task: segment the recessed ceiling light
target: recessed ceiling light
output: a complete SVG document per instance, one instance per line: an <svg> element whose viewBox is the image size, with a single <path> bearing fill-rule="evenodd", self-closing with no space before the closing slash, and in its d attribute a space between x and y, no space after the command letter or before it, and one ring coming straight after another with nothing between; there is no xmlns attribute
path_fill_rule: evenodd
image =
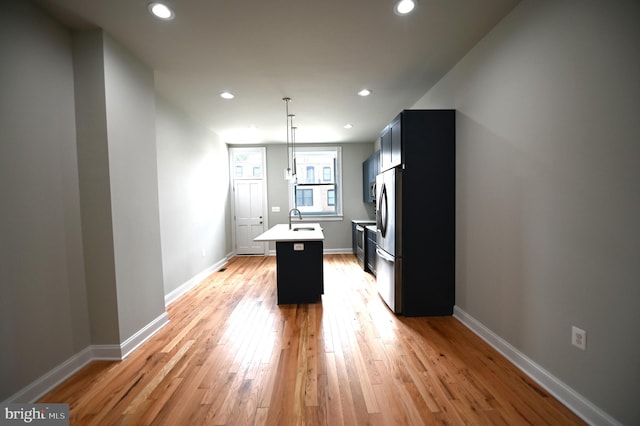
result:
<svg viewBox="0 0 640 426"><path fill-rule="evenodd" d="M344 125L344 128L346 129L350 129L354 126L352 124L348 123Z"/></svg>
<svg viewBox="0 0 640 426"><path fill-rule="evenodd" d="M164 4L160 2L153 2L148 5L148 10L155 16L160 19L165 20L171 20L175 18L175 14L171 8Z"/></svg>
<svg viewBox="0 0 640 426"><path fill-rule="evenodd" d="M226 91L221 93L220 92L220 97L224 98L225 99L233 99L235 96L231 93Z"/></svg>
<svg viewBox="0 0 640 426"><path fill-rule="evenodd" d="M396 4L394 8L394 12L399 15L405 15L409 13L414 10L416 4L415 0L401 0L396 3Z"/></svg>
<svg viewBox="0 0 640 426"><path fill-rule="evenodd" d="M356 93L360 96L364 97L368 96L372 93L371 90L367 89L363 89Z"/></svg>

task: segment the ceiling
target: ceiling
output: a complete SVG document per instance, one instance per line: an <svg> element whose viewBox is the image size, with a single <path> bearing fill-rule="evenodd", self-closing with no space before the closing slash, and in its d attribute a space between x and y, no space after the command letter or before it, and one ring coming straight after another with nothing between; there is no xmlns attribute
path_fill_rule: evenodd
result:
<svg viewBox="0 0 640 426"><path fill-rule="evenodd" d="M175 10L175 19L161 22L147 11L148 0L39 0L40 4L57 19L72 28L101 28L154 70L157 91L193 118L218 134L225 143L269 143L286 141L285 96L291 98L290 112L295 114L296 142L373 142L388 122L402 109L411 107L457 62L517 4L519 0L421 0L412 15L400 16L393 13L393 0L171 0L166 2ZM231 100L222 99L218 94L227 90L236 96ZM370 97L359 97L356 92L364 88L372 90ZM343 127L348 123L354 125L350 130Z"/></svg>

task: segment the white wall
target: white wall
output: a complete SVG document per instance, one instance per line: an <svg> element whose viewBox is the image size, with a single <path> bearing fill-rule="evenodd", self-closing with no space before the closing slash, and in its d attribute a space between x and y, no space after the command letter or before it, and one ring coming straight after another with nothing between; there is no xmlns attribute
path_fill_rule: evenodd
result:
<svg viewBox="0 0 640 426"><path fill-rule="evenodd" d="M636 1L524 1L449 72L414 108L457 108L457 264L456 305L465 311L566 384L624 424L640 424L637 392L640 381L640 342L638 338L640 287L640 190L640 83L640 3ZM586 352L570 345L572 324L588 331Z"/></svg>
<svg viewBox="0 0 640 426"><path fill-rule="evenodd" d="M84 277L75 130L72 49L69 33L26 1L4 1L0 21L0 177L0 401L5 399L89 344L89 325Z"/></svg>
<svg viewBox="0 0 640 426"><path fill-rule="evenodd" d="M228 155L227 148L213 132L194 122L164 99L158 97L156 111L158 158L158 170L164 287L164 293L168 294L213 265L225 259L232 250L229 224L230 218Z"/></svg>

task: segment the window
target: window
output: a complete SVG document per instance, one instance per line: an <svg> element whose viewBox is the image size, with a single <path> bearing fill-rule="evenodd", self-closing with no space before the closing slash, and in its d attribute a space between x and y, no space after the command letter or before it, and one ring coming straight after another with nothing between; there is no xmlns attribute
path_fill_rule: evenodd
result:
<svg viewBox="0 0 640 426"><path fill-rule="evenodd" d="M327 191L327 205L330 206L335 206L335 190L332 189Z"/></svg>
<svg viewBox="0 0 640 426"><path fill-rule="evenodd" d="M303 216L328 217L342 217L341 168L341 147L327 146L306 147L296 147L295 158L295 169L299 171L297 178L290 183L290 207L299 209ZM322 170L322 178L316 181L315 170Z"/></svg>
<svg viewBox="0 0 640 426"><path fill-rule="evenodd" d="M263 161L264 154L259 149L251 148L234 148L230 153L230 158L234 173L234 178L239 179L250 179L263 178Z"/></svg>
<svg viewBox="0 0 640 426"><path fill-rule="evenodd" d="M313 190L311 189L296 189L296 205L301 207L302 206L313 206Z"/></svg>
<svg viewBox="0 0 640 426"><path fill-rule="evenodd" d="M323 167L323 181L325 181L326 182L331 180L331 167Z"/></svg>

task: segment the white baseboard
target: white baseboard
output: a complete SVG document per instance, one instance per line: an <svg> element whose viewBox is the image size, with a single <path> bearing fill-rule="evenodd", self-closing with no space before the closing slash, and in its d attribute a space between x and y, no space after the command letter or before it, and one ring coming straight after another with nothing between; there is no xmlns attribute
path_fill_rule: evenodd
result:
<svg viewBox="0 0 640 426"><path fill-rule="evenodd" d="M78 353L72 356L7 399L2 403L32 403L51 390L92 361L99 360L107 360L120 361L147 340L169 322L166 311L120 345L90 345Z"/></svg>
<svg viewBox="0 0 640 426"><path fill-rule="evenodd" d="M50 390L87 364L92 360L92 346L88 347L68 359L7 399L2 403L30 403L36 401L42 395Z"/></svg>
<svg viewBox="0 0 640 426"><path fill-rule="evenodd" d="M91 357L89 362L96 360L120 361L123 359L122 354L123 350L121 345L92 345L86 348L90 350Z"/></svg>
<svg viewBox="0 0 640 426"><path fill-rule="evenodd" d="M342 248L328 249L324 249L323 252L325 254L352 254L353 252L352 246L348 248Z"/></svg>
<svg viewBox="0 0 640 426"><path fill-rule="evenodd" d="M120 346L120 359L124 359L142 344L157 332L169 322L168 314L165 312L148 324L126 340Z"/></svg>
<svg viewBox="0 0 640 426"><path fill-rule="evenodd" d="M470 315L457 306L454 306L454 317L504 356L512 363L590 425L610 425L621 426L623 425L566 384L537 364L521 352Z"/></svg>
<svg viewBox="0 0 640 426"><path fill-rule="evenodd" d="M227 256L204 270L181 285L172 291L165 295L165 306L168 306L179 298L188 291L196 286L200 283L207 277L214 272L220 269L227 264L230 257Z"/></svg>

